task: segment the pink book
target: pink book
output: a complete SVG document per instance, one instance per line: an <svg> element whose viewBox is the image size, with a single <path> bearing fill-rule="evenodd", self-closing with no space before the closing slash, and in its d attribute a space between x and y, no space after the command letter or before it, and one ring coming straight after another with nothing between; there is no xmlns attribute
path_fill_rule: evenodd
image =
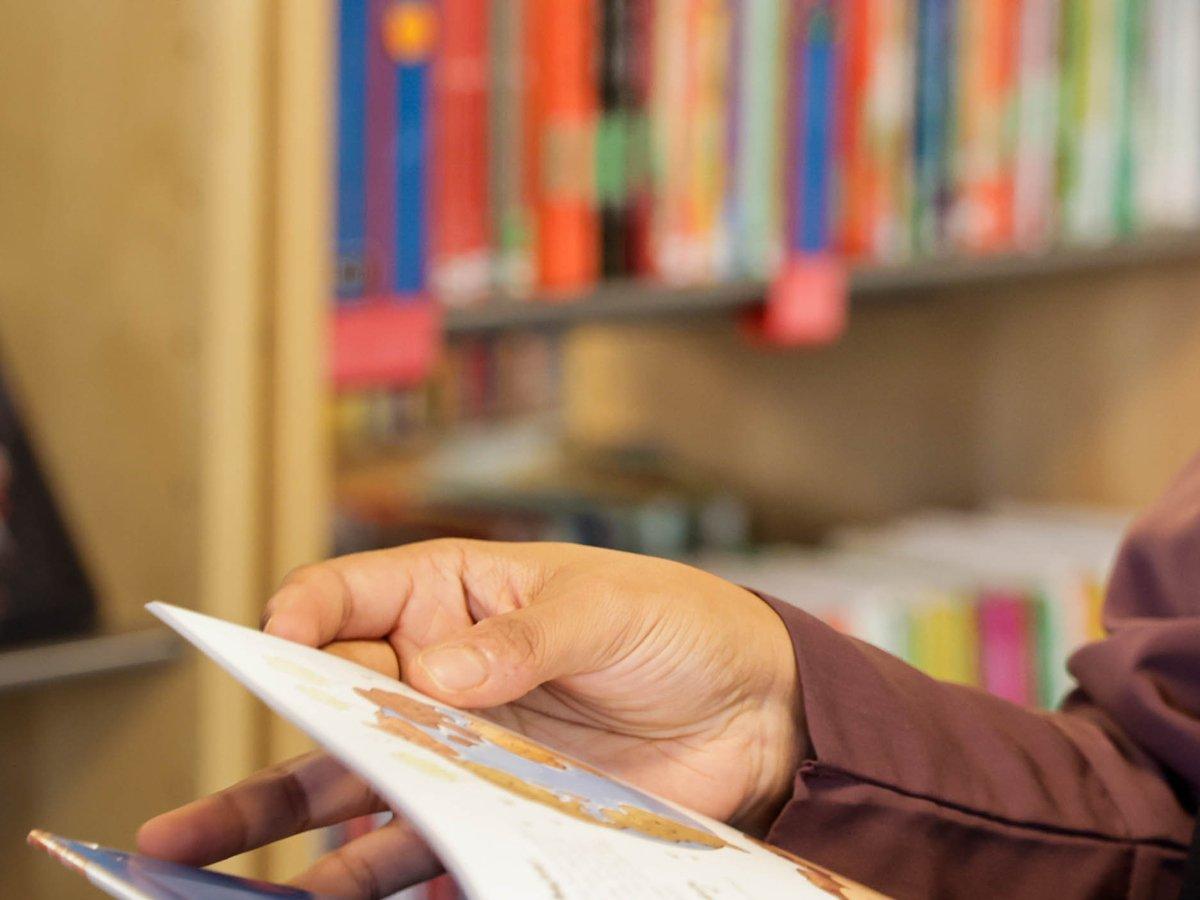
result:
<svg viewBox="0 0 1200 900"><path fill-rule="evenodd" d="M989 692L1004 699L1025 705L1033 703L1036 699L1032 681L1033 662L1029 608L1023 597L1015 593L989 593L982 596L979 606L980 653L983 687Z"/></svg>

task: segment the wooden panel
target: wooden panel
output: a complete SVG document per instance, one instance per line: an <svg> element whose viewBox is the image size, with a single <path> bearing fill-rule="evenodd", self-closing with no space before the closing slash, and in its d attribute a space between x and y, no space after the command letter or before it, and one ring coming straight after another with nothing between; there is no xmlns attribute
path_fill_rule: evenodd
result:
<svg viewBox="0 0 1200 900"><path fill-rule="evenodd" d="M105 602L105 614L116 628L146 623L140 605L152 597L195 603L198 482L198 254L202 209L198 160L199 32L177 6L127 2L108 4L0 4L0 196L0 348L46 467Z"/></svg>
<svg viewBox="0 0 1200 900"><path fill-rule="evenodd" d="M105 618L117 628L143 622L142 603L157 597L253 622L265 587L264 489L266 380L270 343L264 329L264 3L204 0L165 4L144 0L114 0L108 3L0 4L0 289L0 346L53 482L103 596ZM9 698L0 708L0 731L21 736L5 781L22 800L4 818L6 829L42 824L128 846L137 819L248 773L265 756L259 709L245 692L209 665L68 685ZM81 884L38 874L20 896L82 894ZM4 833L0 868L15 870L30 853Z"/></svg>
<svg viewBox="0 0 1200 900"><path fill-rule="evenodd" d="M977 367L971 357L979 326L953 302L930 302L874 309L857 316L842 343L815 351L761 351L748 346L728 325L695 329L609 329L581 332L571 344L567 367L568 425L575 437L586 442L642 441L661 445L685 468L716 485L740 491L751 501L769 533L804 534L836 518L874 518L921 501L962 502L971 496L975 478L974 461L960 450L970 442Z"/></svg>
<svg viewBox="0 0 1200 900"><path fill-rule="evenodd" d="M5 731L5 740L0 741L0 796L4 796L5 810L0 819L0 843L5 896L29 898L91 897L93 893L76 875L24 845L24 834L33 825L115 846L130 847L137 825L162 809L188 801L192 795L192 747L195 741L195 678L189 666L179 666L169 671L109 677L0 698L0 725Z"/></svg>
<svg viewBox="0 0 1200 900"><path fill-rule="evenodd" d="M271 386L271 463L269 467L267 509L269 520L268 578L272 587L291 569L327 555L331 535L331 455L326 415L329 408L326 323L331 311L332 281L330 198L333 22L334 6L325 0L301 4L277 0L271 7L271 148L269 289L273 331ZM267 855L267 876L277 880L287 879L310 864L320 847L312 834L277 843ZM269 756L276 761L310 750L313 744L296 729L272 715L268 733Z"/></svg>
<svg viewBox="0 0 1200 900"><path fill-rule="evenodd" d="M895 306L856 309L844 341L826 349L783 352L753 350L727 328L666 329L605 328L579 332L568 355L568 424L575 438L589 442L646 441L663 446L685 467L747 495L770 535L807 536L836 521L881 518L918 505L975 503L999 496L1139 505L1152 498L1187 455L1200 446L1200 284L1200 266L1179 261L1149 269L1019 281L978 290L944 290Z"/></svg>

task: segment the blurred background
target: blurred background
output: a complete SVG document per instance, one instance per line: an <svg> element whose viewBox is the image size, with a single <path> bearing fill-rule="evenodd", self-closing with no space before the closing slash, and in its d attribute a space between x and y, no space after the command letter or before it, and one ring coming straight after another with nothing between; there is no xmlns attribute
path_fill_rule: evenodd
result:
<svg viewBox="0 0 1200 900"><path fill-rule="evenodd" d="M328 555L441 535L577 541L683 559L790 600L934 673L1031 705L1053 706L1069 688L1063 659L1099 628L1098 600L1122 527L1200 444L1200 5L1184 0L311 0L122 0L27 3L0 1L0 797L0 881L13 897L83 896L83 883L22 845L30 826L128 848L140 820L305 748L305 741L153 624L141 605L159 598L252 625L272 587L293 566ZM232 870L283 879L365 822L236 859Z"/></svg>

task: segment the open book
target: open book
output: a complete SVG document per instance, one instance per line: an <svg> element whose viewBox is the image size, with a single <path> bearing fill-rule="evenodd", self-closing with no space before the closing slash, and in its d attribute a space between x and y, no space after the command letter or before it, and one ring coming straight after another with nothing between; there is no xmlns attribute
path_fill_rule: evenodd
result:
<svg viewBox="0 0 1200 900"><path fill-rule="evenodd" d="M812 864L766 846L721 823L633 787L477 715L443 705L398 682L343 659L177 607L154 602L148 609L223 667L278 714L289 720L366 781L420 832L472 900L591 898L864 898L880 896ZM300 892L168 864L35 832L30 840L88 876L98 887L119 898L311 896Z"/></svg>

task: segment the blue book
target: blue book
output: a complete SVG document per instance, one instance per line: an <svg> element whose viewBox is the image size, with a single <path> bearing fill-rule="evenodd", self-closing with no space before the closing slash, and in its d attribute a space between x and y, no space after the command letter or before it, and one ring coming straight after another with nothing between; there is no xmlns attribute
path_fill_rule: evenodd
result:
<svg viewBox="0 0 1200 900"><path fill-rule="evenodd" d="M403 21L388 22L388 49L395 64L394 119L396 126L396 166L393 238L393 293L403 298L424 294L427 285L429 250L429 187L428 166L431 113L431 70L437 30L435 4L431 2L410 2L393 6L390 15L403 17Z"/></svg>
<svg viewBox="0 0 1200 900"><path fill-rule="evenodd" d="M795 81L793 88L798 101L792 126L797 150L793 183L793 213L789 249L793 254L810 255L826 252L831 246L831 205L833 185L834 136L836 131L836 30L835 15L829 0L819 0L803 7L798 22Z"/></svg>
<svg viewBox="0 0 1200 900"><path fill-rule="evenodd" d="M367 0L340 0L338 5L336 146L337 162L336 207L336 296L340 301L362 298L365 283L366 179L366 156Z"/></svg>
<svg viewBox="0 0 1200 900"><path fill-rule="evenodd" d="M915 185L913 211L913 244L919 253L936 250L944 236L945 215L951 199L950 162L950 138L952 121L951 73L954 32L953 0L920 0L918 12L917 48L916 109L914 132Z"/></svg>
<svg viewBox="0 0 1200 900"><path fill-rule="evenodd" d="M81 874L98 889L120 900L178 900L183 897L198 900L253 900L257 898L274 898L280 900L318 900L319 895L293 888L163 861L137 854L105 848L95 844L72 840L41 831L32 831L28 837L29 844L44 850L59 862Z"/></svg>

